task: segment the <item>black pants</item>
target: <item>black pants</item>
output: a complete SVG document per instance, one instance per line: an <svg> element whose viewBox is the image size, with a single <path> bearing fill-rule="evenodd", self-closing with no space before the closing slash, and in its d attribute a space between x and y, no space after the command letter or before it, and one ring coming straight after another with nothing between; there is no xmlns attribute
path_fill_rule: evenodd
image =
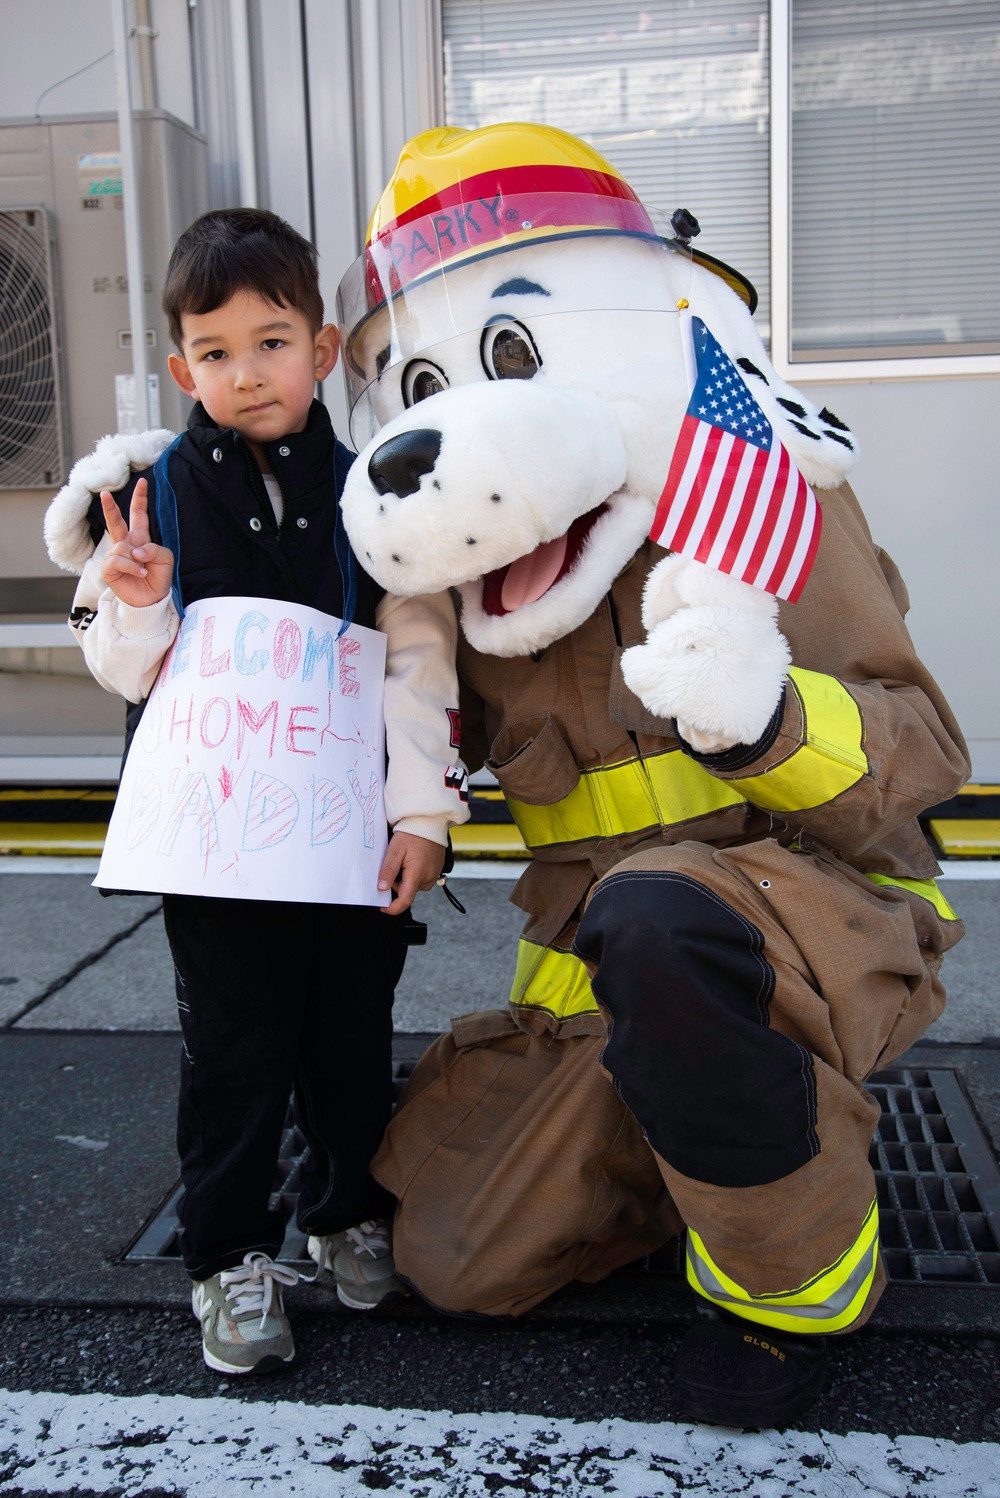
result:
<svg viewBox="0 0 1000 1498"><path fill-rule="evenodd" d="M371 908L165 895L164 922L174 961L183 1044L177 1136L184 1192L180 1212L183 1260L192 1277L199 1280L240 1263L251 1249L277 1256L285 1232L281 1213L269 1210L284 1119L293 1090L297 1120L310 1146L299 1197L298 1224L305 1231L325 1235L390 1212L394 1200L367 1174L391 1111L392 1000L400 949L388 917Z"/></svg>

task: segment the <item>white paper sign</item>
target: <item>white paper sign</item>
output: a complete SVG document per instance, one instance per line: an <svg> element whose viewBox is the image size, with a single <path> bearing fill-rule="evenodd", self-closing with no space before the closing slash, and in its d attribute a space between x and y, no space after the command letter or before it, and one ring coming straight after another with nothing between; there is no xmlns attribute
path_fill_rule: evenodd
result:
<svg viewBox="0 0 1000 1498"><path fill-rule="evenodd" d="M95 885L105 888L291 901L385 906L393 896L376 891L377 876L385 850L383 698L385 635L355 624L338 638L341 620L298 604L230 596L203 600L188 608L176 640L163 663L128 754Z"/></svg>

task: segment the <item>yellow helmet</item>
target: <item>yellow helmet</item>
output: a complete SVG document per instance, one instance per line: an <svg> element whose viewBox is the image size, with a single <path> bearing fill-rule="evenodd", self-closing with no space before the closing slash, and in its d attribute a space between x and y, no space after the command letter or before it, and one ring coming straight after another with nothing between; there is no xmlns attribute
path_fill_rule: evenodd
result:
<svg viewBox="0 0 1000 1498"><path fill-rule="evenodd" d="M569 195L571 201L564 205L565 228L619 232L627 225L634 231L655 237L655 231L635 194L615 167L584 141L556 128L528 123L505 123L474 130L447 128L426 131L405 144L393 175L374 210L366 237L367 245L404 225L438 215L441 219L434 240L457 252L466 246L460 230L467 227L470 248L503 239L504 247L538 236L532 224L510 212L517 194ZM475 224L466 216L478 206L482 208ZM497 222L498 199L504 206L501 222ZM459 204L465 211L461 219L455 215Z"/></svg>
<svg viewBox="0 0 1000 1498"><path fill-rule="evenodd" d="M343 280L338 295L342 323L351 331L407 286L457 265L534 241L586 235L622 234L663 240L631 187L611 163L585 141L552 126L513 121L472 130L444 128L423 132L405 144L392 177L377 204L368 227L364 254ZM695 261L723 277L753 311L757 299L751 284L729 266L684 245Z"/></svg>

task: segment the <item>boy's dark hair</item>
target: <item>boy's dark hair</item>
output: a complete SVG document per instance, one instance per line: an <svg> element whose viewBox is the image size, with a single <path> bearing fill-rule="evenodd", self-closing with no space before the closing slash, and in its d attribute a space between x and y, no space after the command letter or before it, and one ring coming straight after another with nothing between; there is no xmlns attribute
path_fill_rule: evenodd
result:
<svg viewBox="0 0 1000 1498"><path fill-rule="evenodd" d="M277 307L292 306L306 317L315 333L323 324L323 304L318 285L317 253L314 247L278 215L264 209L236 208L211 211L199 217L180 237L173 250L168 267L162 299L171 337L179 349L182 342L181 318L184 313L203 314L214 310L242 291L260 296Z"/></svg>

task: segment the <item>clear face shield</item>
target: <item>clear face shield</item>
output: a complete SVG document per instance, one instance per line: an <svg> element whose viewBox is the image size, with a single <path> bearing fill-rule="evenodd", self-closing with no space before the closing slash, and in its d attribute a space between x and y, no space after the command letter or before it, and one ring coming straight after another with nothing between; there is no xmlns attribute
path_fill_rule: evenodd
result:
<svg viewBox="0 0 1000 1498"><path fill-rule="evenodd" d="M690 285L691 255L685 244L658 234L645 210L634 199L551 193L518 193L514 202L499 196L461 204L391 227L374 240L343 277L337 296L353 444L360 451L379 428L404 409L452 385L487 379L530 378L544 365L546 334L558 326L563 348L568 337L580 339L578 358L585 360L588 328L593 339L598 320L612 319L625 358L640 336L649 341L651 318L670 322L662 337L676 340L677 304ZM625 238L628 257L615 257L610 245Z"/></svg>

